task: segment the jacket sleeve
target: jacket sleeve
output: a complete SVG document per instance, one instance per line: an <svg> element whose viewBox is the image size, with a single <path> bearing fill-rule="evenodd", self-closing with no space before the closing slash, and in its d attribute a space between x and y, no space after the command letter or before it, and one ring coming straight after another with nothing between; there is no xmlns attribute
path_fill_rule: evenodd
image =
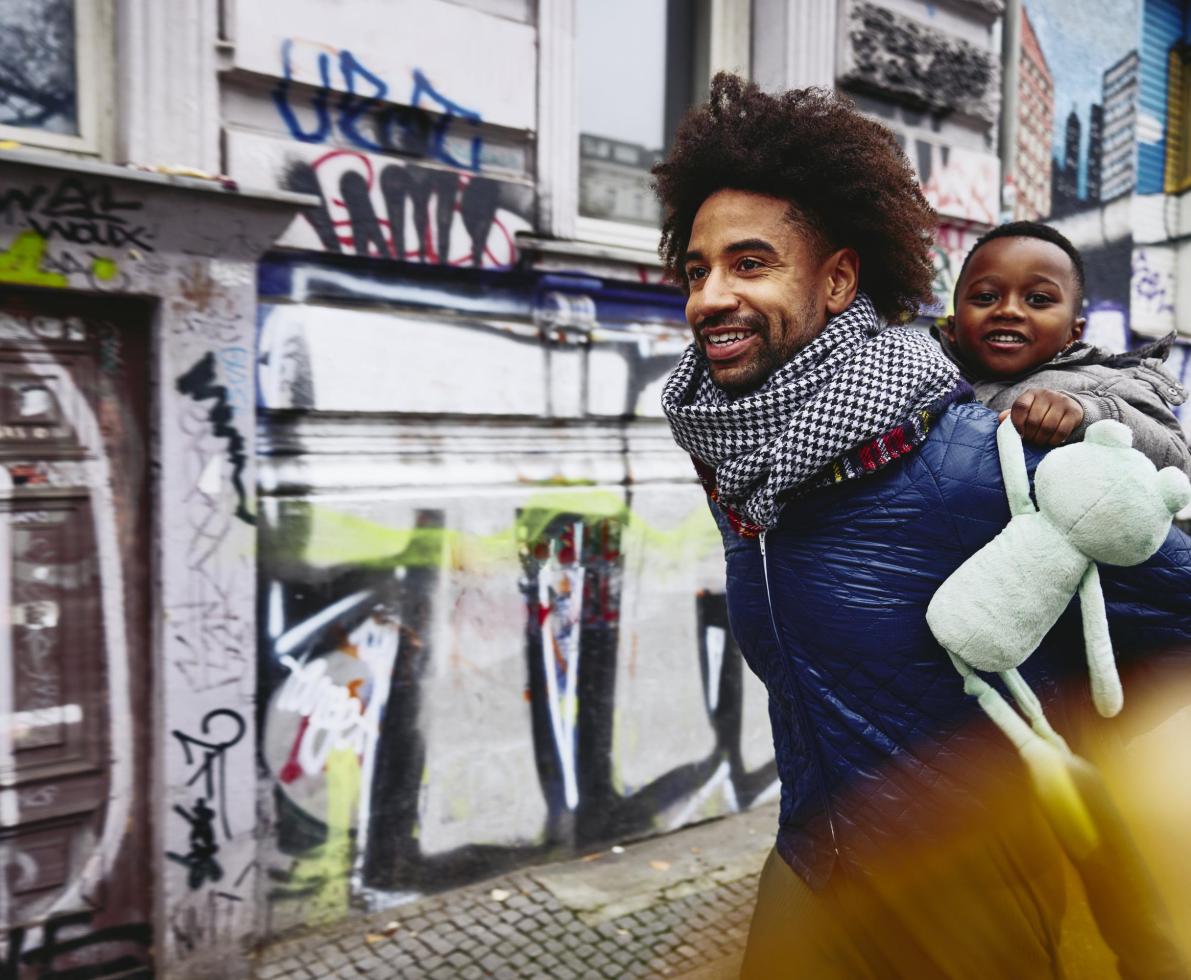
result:
<svg viewBox="0 0 1191 980"><path fill-rule="evenodd" d="M1133 434L1133 447L1144 454L1159 468L1175 466L1191 477L1191 452L1185 435L1167 400L1158 392L1153 384L1122 372L1119 378L1097 388L1069 393L1084 409L1084 419L1072 435L1072 440L1082 439L1088 426L1103 419L1113 419L1126 425ZM1170 379L1172 387L1177 383Z"/></svg>
<svg viewBox="0 0 1191 980"><path fill-rule="evenodd" d="M1099 566L1114 645L1120 656L1159 650L1178 650L1185 656L1184 664L1191 667L1191 537L1174 527L1159 551L1145 563L1131 567Z"/></svg>

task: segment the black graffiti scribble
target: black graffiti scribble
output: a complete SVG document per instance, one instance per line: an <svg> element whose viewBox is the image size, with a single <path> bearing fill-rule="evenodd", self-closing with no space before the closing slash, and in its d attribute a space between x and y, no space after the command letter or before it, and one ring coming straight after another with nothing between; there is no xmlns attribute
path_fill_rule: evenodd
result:
<svg viewBox="0 0 1191 980"><path fill-rule="evenodd" d="M77 178L65 178L55 185L37 184L26 190L11 188L0 194L0 218L11 222L14 218L24 223L45 240L58 239L80 245L100 245L114 247L136 247L152 253L153 232L145 225L131 223L128 212L137 213L143 210L143 201L118 199L109 184L89 184Z"/></svg>
<svg viewBox="0 0 1191 980"><path fill-rule="evenodd" d="M320 197L321 207L307 209L304 213L326 251L341 253L348 249L359 255L449 265L456 212L461 215L470 246L471 265L481 268L499 209L530 218L533 199L527 188L516 183L475 176L465 179L458 173L409 164L388 163L376 177L384 204L384 218L377 214L371 199L371 190L365 176L354 169L343 172L331 197L340 199L347 211L351 235L341 234L330 214L317 169L309 163L292 160L281 179L284 188ZM407 201L410 207L413 228L407 228Z"/></svg>
<svg viewBox="0 0 1191 980"><path fill-rule="evenodd" d="M55 916L43 924L43 945L25 951L24 946L30 928L18 925L9 931L7 955L0 965L0 980L67 980L79 977L119 976L125 980L150 980L153 971L143 957L129 952L118 953L113 959L97 963L93 953L87 954L85 966L55 963L59 957L68 957L71 953L98 945L133 944L149 949L152 942L152 929L147 923L133 923L111 926L69 938L59 936L63 931L89 925L93 915L89 910ZM33 969L21 971L22 965Z"/></svg>
<svg viewBox="0 0 1191 980"><path fill-rule="evenodd" d="M230 838L231 833L226 814L226 753L243 739L247 726L242 716L232 709L215 709L205 715L200 725L202 735L210 737L212 725L215 719L222 717L229 718L235 730L229 737L219 741L196 738L176 729L172 733L179 741L185 754L187 765L194 765L198 750L202 750L201 759L196 769L185 785L192 786L200 779L204 779L205 798L218 801L221 823L225 836Z"/></svg>
<svg viewBox="0 0 1191 980"><path fill-rule="evenodd" d="M216 383L216 362L214 353L209 351L188 370L176 379L176 389L199 403L213 398L215 402L208 416L216 437L228 439L227 455L232 467L232 482L238 498L238 503L235 515L247 524L255 525L257 519L247 509L247 495L243 480L243 471L247 461L244 437L234 424L234 407L230 404L227 387Z"/></svg>
<svg viewBox="0 0 1191 980"><path fill-rule="evenodd" d="M223 876L223 869L214 856L220 849L215 840L213 821L215 814L203 797L199 797L191 811L175 804L174 811L190 823L190 850L185 856L167 850L168 858L189 869L188 883L191 890L198 890L205 881L218 882Z"/></svg>

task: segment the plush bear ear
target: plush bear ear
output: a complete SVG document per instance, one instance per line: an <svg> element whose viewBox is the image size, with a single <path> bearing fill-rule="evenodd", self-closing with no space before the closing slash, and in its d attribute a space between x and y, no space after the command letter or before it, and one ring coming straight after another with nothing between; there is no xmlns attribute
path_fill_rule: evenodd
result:
<svg viewBox="0 0 1191 980"><path fill-rule="evenodd" d="M1121 423L1111 419L1105 419L1094 423L1086 430L1084 441L1107 446L1128 448L1132 446L1132 432L1128 427Z"/></svg>
<svg viewBox="0 0 1191 980"><path fill-rule="evenodd" d="M1191 503L1191 482L1185 474L1174 466L1164 468L1158 472L1159 489L1168 510L1173 514L1177 513Z"/></svg>

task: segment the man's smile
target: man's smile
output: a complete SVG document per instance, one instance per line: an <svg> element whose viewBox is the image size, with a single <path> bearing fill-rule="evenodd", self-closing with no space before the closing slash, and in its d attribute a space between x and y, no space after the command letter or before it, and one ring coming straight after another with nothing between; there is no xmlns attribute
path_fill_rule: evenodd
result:
<svg viewBox="0 0 1191 980"><path fill-rule="evenodd" d="M709 361L725 361L733 359L746 352L757 335L753 329L733 325L732 326L709 328L702 331L702 336L704 343L704 353Z"/></svg>

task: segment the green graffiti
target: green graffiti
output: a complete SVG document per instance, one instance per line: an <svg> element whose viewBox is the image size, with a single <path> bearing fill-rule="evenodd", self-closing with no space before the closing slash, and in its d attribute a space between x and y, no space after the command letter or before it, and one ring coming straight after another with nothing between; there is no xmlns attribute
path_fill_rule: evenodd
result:
<svg viewBox="0 0 1191 980"><path fill-rule="evenodd" d="M325 841L298 860L292 871L291 883L296 887L307 886L314 892L312 902L306 913L310 922L324 922L341 918L346 914L350 897L350 882L353 859L352 832L355 812L358 804L361 778L359 760L353 749L337 747L329 752L325 767L327 810L327 836Z"/></svg>
<svg viewBox="0 0 1191 980"><path fill-rule="evenodd" d="M309 567L447 567L479 572L509 565L527 544L540 538L555 518L575 514L589 521L613 520L620 524L622 539L629 548L648 551L663 559L684 559L714 553L720 546L720 537L706 509L697 503L679 524L663 530L649 524L630 509L621 495L609 490L558 489L534 494L523 503L514 524L487 535L437 527L395 527L322 504L290 504L290 513L268 531L268 563L298 562Z"/></svg>
<svg viewBox="0 0 1191 980"><path fill-rule="evenodd" d="M97 280L107 282L112 281L116 276L118 272L118 266L116 262L110 258L98 257L94 257L91 268L92 274Z"/></svg>
<svg viewBox="0 0 1191 980"><path fill-rule="evenodd" d="M27 230L22 232L15 238L7 251L0 253L0 282L16 283L28 285L59 287L65 287L68 281L66 275L45 271L42 267L46 243L42 236L31 230Z"/></svg>

